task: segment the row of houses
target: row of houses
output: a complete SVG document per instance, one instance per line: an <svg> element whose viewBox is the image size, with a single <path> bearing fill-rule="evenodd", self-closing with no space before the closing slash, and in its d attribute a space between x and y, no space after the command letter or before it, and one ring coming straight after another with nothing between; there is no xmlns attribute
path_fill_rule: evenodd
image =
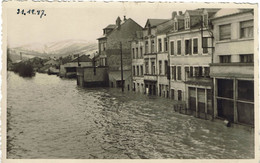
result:
<svg viewBox="0 0 260 163"><path fill-rule="evenodd" d="M186 10L185 12L172 12L171 19L147 19L144 29L130 18L124 17L123 21L118 17L115 24L111 24L103 29L103 36L98 38L99 46L99 55L95 59L96 65L91 68L78 68L78 84L94 78L103 82L103 84L112 87L123 87L127 90L132 90L136 92L164 97L177 101L178 106L196 117L204 117L208 119L216 117L226 119L232 122L250 125L254 125L254 11L251 9L207 9ZM123 84L121 76L121 69L123 73ZM97 74L98 69L103 70Z"/></svg>

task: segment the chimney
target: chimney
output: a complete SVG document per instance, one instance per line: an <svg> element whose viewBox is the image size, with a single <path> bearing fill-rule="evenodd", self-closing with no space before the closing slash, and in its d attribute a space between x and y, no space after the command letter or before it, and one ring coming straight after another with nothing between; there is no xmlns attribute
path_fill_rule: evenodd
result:
<svg viewBox="0 0 260 163"><path fill-rule="evenodd" d="M116 21L116 25L119 27L117 28L120 28L121 22L121 20L119 16L118 17Z"/></svg>
<svg viewBox="0 0 260 163"><path fill-rule="evenodd" d="M176 10L175 12L174 10L172 13L172 19L174 19L174 18L177 14Z"/></svg>
<svg viewBox="0 0 260 163"><path fill-rule="evenodd" d="M182 15L182 11L179 11L179 15Z"/></svg>
<svg viewBox="0 0 260 163"><path fill-rule="evenodd" d="M124 21L126 21L126 16L124 14Z"/></svg>

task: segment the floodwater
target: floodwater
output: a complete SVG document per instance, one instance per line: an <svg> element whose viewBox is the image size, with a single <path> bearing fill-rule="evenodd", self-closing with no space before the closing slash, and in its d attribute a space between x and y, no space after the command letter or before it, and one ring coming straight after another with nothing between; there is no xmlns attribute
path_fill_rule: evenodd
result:
<svg viewBox="0 0 260 163"><path fill-rule="evenodd" d="M254 132L236 128L227 128L224 124L196 118L178 113L173 111L171 100L158 97L148 96L132 92L121 93L119 89L99 88L81 88L77 86L75 80L61 79L56 76L49 76L45 74L37 74L32 78L22 78L12 72L8 72L7 128L7 158L20 158L29 159L33 158L52 159L64 158L73 159L113 159L120 158L127 159L131 158L140 159L147 158L151 159L164 158L180 159L215 158L254 158Z"/></svg>

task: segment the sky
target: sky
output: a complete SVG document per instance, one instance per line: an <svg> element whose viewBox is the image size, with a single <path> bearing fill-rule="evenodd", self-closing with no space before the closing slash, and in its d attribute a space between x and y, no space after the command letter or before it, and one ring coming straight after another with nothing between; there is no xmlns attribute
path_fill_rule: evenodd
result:
<svg viewBox="0 0 260 163"><path fill-rule="evenodd" d="M83 3L79 5L59 5L46 5L42 6L35 3L32 5L20 5L16 7L12 6L7 8L7 42L9 47L14 47L18 46L38 43L43 44L65 40L85 40L91 42L97 42L97 38L101 36L104 28L109 24L115 24L116 19L119 15L123 19L124 14L127 18L131 18L143 27L145 24L148 18L156 18L167 19L171 18L171 13L174 11L184 11L185 8L176 8L174 3L131 3L123 2L125 3L113 2L108 3L102 2L90 2L88 3ZM27 11L30 9L44 9L46 15L41 18L37 15L25 15L17 14L17 8Z"/></svg>
<svg viewBox="0 0 260 163"><path fill-rule="evenodd" d="M181 11L185 12L186 9L193 9L206 7L210 8L217 7L223 7L230 8L232 4L227 4L193 3L174 3L166 2L162 3L154 2L139 2L137 3L131 2L70 2L66 3L52 2L53 3L25 2L10 2L6 3L3 3L3 13L4 23L6 23L7 33L7 42L9 47L13 47L31 44L45 44L53 42L57 42L67 40L83 40L91 42L97 42L97 38L101 36L104 28L109 24L115 24L116 19L119 15L122 20L124 15L128 18L131 18L143 27L145 24L148 18L166 19L170 19L173 11ZM17 14L17 9L28 11L29 9L44 10L46 15L41 18L39 15L35 15L27 14L28 15ZM221 5L223 6L216 6Z"/></svg>

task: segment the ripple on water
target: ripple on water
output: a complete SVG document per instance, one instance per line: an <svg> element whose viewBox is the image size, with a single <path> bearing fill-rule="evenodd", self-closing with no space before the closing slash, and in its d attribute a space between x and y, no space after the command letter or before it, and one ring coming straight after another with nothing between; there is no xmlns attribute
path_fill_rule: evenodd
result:
<svg viewBox="0 0 260 163"><path fill-rule="evenodd" d="M136 93L128 92L123 93L119 90L115 89L95 88L90 89L77 87L74 80L61 79L55 76L49 76L45 74L37 74L33 79L28 79L22 78L12 72L8 72L8 90L7 111L7 158L52 158L89 159L138 158L170 158L177 159L184 158L188 159L195 158L254 158L254 137L253 133L231 128L227 128L222 124L215 123L176 113L172 110L173 100L148 96Z"/></svg>

